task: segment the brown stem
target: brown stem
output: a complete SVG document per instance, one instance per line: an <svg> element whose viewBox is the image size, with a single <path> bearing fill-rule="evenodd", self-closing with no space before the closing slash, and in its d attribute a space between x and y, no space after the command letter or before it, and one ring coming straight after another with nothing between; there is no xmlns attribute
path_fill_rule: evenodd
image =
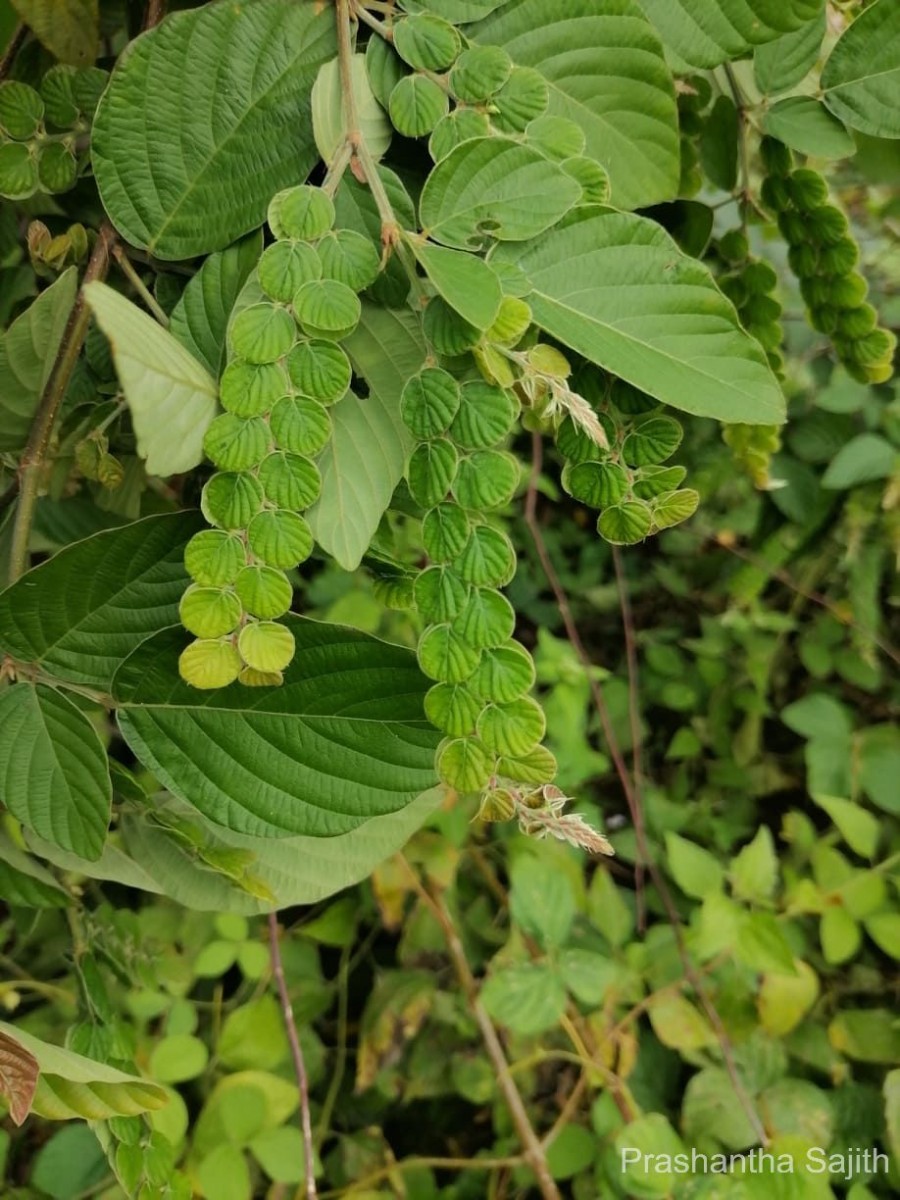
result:
<svg viewBox="0 0 900 1200"><path fill-rule="evenodd" d="M144 31L149 30L156 26L166 15L167 0L148 0L144 23Z"/></svg>
<svg viewBox="0 0 900 1200"><path fill-rule="evenodd" d="M441 897L428 891L404 856L400 854L399 859L405 864L415 891L430 910L441 926L454 967L496 1073L499 1086L511 1115L523 1147L524 1158L536 1176L543 1200L561 1200L560 1194L550 1173L544 1149L532 1125L523 1101L511 1072L498 1033L480 999L478 984L471 970L460 938L449 910Z"/></svg>
<svg viewBox="0 0 900 1200"><path fill-rule="evenodd" d="M0 81L6 79L12 69L15 60L28 34L28 26L23 22L19 22L12 34L0 61Z"/></svg>
<svg viewBox="0 0 900 1200"><path fill-rule="evenodd" d="M305 1183L307 1200L316 1200L317 1194L315 1179L313 1136L309 1100L309 1090L304 1058L285 976L280 948L277 913L271 911L268 916L270 959L279 994L285 1026L289 1042L300 1094L301 1126L303 1136L305 1159Z"/></svg>
<svg viewBox="0 0 900 1200"><path fill-rule="evenodd" d="M619 779L631 815L639 857L644 862L659 895L672 929L683 970L706 1014L715 1035L735 1094L754 1130L761 1145L767 1146L768 1139L764 1126L738 1072L731 1043L720 1017L705 989L702 979L691 958L684 940L681 919L666 881L649 850L640 797L636 791L615 733L603 693L592 673L593 666L573 617L567 596L548 552L536 514L537 488L543 457L541 436L536 431L533 435L533 464L525 505L525 521L531 533L540 562L555 598L569 641L586 671L592 697L601 722L609 753Z"/></svg>
<svg viewBox="0 0 900 1200"><path fill-rule="evenodd" d="M88 330L90 312L85 299L83 285L104 278L108 270L110 251L115 242L116 236L111 226L105 221L100 230L77 297L65 327L55 361L39 402L19 468L19 499L12 531L9 578L12 583L27 570L30 536L44 464L55 424Z"/></svg>

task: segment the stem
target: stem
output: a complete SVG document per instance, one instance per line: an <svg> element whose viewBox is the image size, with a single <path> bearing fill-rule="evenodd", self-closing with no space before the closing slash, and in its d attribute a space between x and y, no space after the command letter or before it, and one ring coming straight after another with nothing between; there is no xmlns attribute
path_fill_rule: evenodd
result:
<svg viewBox="0 0 900 1200"><path fill-rule="evenodd" d="M148 0L144 24L144 31L148 30L154 27L163 19L166 14L167 0Z"/></svg>
<svg viewBox="0 0 900 1200"><path fill-rule="evenodd" d="M395 1172L426 1168L438 1170L473 1170L494 1171L523 1165L522 1157L510 1157L489 1159L424 1156L416 1156L394 1162L381 1168L344 1188L330 1190L322 1194L321 1200L336 1200L340 1197L349 1196L391 1177Z"/></svg>
<svg viewBox="0 0 900 1200"><path fill-rule="evenodd" d="M104 278L108 270L110 251L115 242L116 235L109 224L104 221L86 269L82 285L66 324L54 364L38 405L19 469L19 499L12 532L9 579L13 583L27 570L30 536L43 468L55 424L88 330L90 313L84 297L83 284Z"/></svg>
<svg viewBox="0 0 900 1200"><path fill-rule="evenodd" d="M164 328L168 328L169 318L141 279L121 245L116 244L113 248L112 252L117 264L154 317Z"/></svg>
<svg viewBox="0 0 900 1200"><path fill-rule="evenodd" d="M616 736L604 696L591 670L593 666L573 617L567 596L548 552L536 514L537 488L542 463L543 449L540 434L533 433L533 464L525 505L525 521L531 533L540 562L555 598L569 641L585 669L590 689L612 760L630 812L639 856L646 865L663 905L676 942L676 946L684 972L712 1026L735 1094L763 1147L769 1144L764 1126L738 1073L732 1046L722 1021L707 993L685 943L681 920L667 883L650 852L644 822L640 794L636 791Z"/></svg>
<svg viewBox="0 0 900 1200"><path fill-rule="evenodd" d="M301 1121L305 1158L305 1184L307 1200L317 1200L314 1161L314 1149L309 1102L308 1078L281 957L277 913L271 911L268 916L270 959L277 985L300 1094Z"/></svg>
<svg viewBox="0 0 900 1200"><path fill-rule="evenodd" d="M471 970L460 938L451 915L442 898L429 892L402 853L398 858L405 864L416 892L434 915L442 929L455 970L481 1034L489 1057L494 1067L500 1089L511 1115L524 1150L524 1158L536 1176L543 1200L561 1200L560 1194L549 1170L544 1149L532 1125L523 1101L511 1072L498 1034L480 999L478 984Z"/></svg>
<svg viewBox="0 0 900 1200"><path fill-rule="evenodd" d="M337 1051L331 1080L319 1120L316 1142L320 1148L328 1132L332 1113L339 1094L346 1066L347 1050L350 948L349 944L342 952L337 976L338 990L338 1034Z"/></svg>
<svg viewBox="0 0 900 1200"><path fill-rule="evenodd" d="M382 38L390 43L393 43L393 32L391 28L370 13L364 5L357 0L353 0L353 13L356 18L368 26Z"/></svg>
<svg viewBox="0 0 900 1200"><path fill-rule="evenodd" d="M750 199L750 173L749 150L747 134L748 124L745 103L736 76L730 63L726 62L723 67L739 118L739 135L738 140L741 168L741 176L739 194L746 204ZM742 210L741 215L742 225L746 230L747 222L746 210Z"/></svg>
<svg viewBox="0 0 900 1200"><path fill-rule="evenodd" d="M5 80L12 68L15 60L28 34L28 28L24 22L19 22L12 34L0 61L0 81Z"/></svg>

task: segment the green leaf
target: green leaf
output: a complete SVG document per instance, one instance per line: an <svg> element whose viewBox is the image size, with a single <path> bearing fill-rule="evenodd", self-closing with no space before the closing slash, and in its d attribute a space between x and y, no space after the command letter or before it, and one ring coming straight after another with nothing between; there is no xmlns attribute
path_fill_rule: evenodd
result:
<svg viewBox="0 0 900 1200"><path fill-rule="evenodd" d="M824 960L831 965L838 965L846 962L857 954L862 942L862 934L859 924L846 909L837 906L827 908L820 919L819 934Z"/></svg>
<svg viewBox="0 0 900 1200"><path fill-rule="evenodd" d="M558 959L560 976L571 994L582 1003L594 1007L600 1007L611 988L615 987L621 976L621 966L593 950L588 950L577 948L567 948L561 952Z"/></svg>
<svg viewBox="0 0 900 1200"><path fill-rule="evenodd" d="M736 1103L734 1087L726 1070L716 1067L707 1067L692 1076L685 1090L682 1115L685 1134L690 1140L710 1136L730 1150L743 1150L755 1144L758 1136L753 1123L740 1105Z"/></svg>
<svg viewBox="0 0 900 1200"><path fill-rule="evenodd" d="M895 1069L887 1073L883 1086L883 1090L885 1109L885 1120L887 1139L891 1152L896 1160L900 1160L900 1070Z"/></svg>
<svg viewBox="0 0 900 1200"><path fill-rule="evenodd" d="M735 955L739 962L752 970L760 972L781 972L790 974L795 971L794 958L789 945L777 920L771 913L758 911L745 914L739 928L735 950Z"/></svg>
<svg viewBox="0 0 900 1200"><path fill-rule="evenodd" d="M822 71L821 82L825 102L835 115L855 129L875 137L900 138L900 109L897 104L897 88L900 81L900 7L891 0L879 0L860 13L836 44Z"/></svg>
<svg viewBox="0 0 900 1200"><path fill-rule="evenodd" d="M538 69L550 86L550 113L574 120L585 132L587 153L609 172L613 203L622 208L643 207L675 197L681 167L673 84L657 35L634 0L555 0L552 22L548 23L545 0L513 0L467 31L476 42L503 46L518 65Z"/></svg>
<svg viewBox="0 0 900 1200"><path fill-rule="evenodd" d="M464 250L480 249L494 241L522 241L534 237L561 218L579 199L581 191L579 184L535 149L506 137L469 138L451 151L432 171L423 188L420 204L420 217L425 234L441 244Z"/></svg>
<svg viewBox="0 0 900 1200"><path fill-rule="evenodd" d="M139 454L144 458L148 474L167 476L188 471L204 460L203 437L216 412L218 395L215 381L184 346L154 320L106 284L94 282L85 286L84 293L100 327L110 342L118 376L131 411Z"/></svg>
<svg viewBox="0 0 900 1200"><path fill-rule="evenodd" d="M98 50L99 33L98 0L12 0L13 6L21 18L32 30L40 42L61 62L76 66L93 66Z"/></svg>
<svg viewBox="0 0 900 1200"><path fill-rule="evenodd" d="M615 1163L621 1165L620 1183L626 1194L647 1198L665 1197L672 1193L679 1177L672 1171L672 1164L676 1156L684 1153L684 1145L666 1118L660 1113L652 1113L632 1121L617 1134L615 1141ZM660 1170L645 1170L644 1155L665 1156L659 1160ZM635 1160L635 1152L640 1155Z"/></svg>
<svg viewBox="0 0 900 1200"><path fill-rule="evenodd" d="M239 1070L253 1068L267 1070L275 1068L288 1058L289 1050L282 1014L274 998L268 994L241 1006L229 1013L223 1025L217 1048L219 1058L226 1067Z"/></svg>
<svg viewBox="0 0 900 1200"><path fill-rule="evenodd" d="M102 532L69 546L33 570L0 595L0 647L14 659L40 667L45 674L83 686L108 691L115 668L149 635L178 622L178 603L188 582L182 559L185 543L204 524L197 513L161 515Z"/></svg>
<svg viewBox="0 0 900 1200"><path fill-rule="evenodd" d="M729 874L734 894L739 898L750 901L764 901L771 897L776 887L778 875L778 862L771 833L767 826L762 825L752 840L730 861Z"/></svg>
<svg viewBox="0 0 900 1200"><path fill-rule="evenodd" d="M737 181L738 147L740 136L738 111L731 97L723 95L717 98L709 115L704 123L699 145L701 164L711 182L717 187L726 191L733 191Z"/></svg>
<svg viewBox="0 0 900 1200"><path fill-rule="evenodd" d="M846 1009L838 1014L828 1027L828 1037L831 1044L838 1051L857 1061L872 1063L900 1063L900 1036L895 1013L883 1008Z"/></svg>
<svg viewBox="0 0 900 1200"><path fill-rule="evenodd" d="M178 1033L162 1038L155 1043L150 1059L149 1069L154 1078L161 1083L173 1084L193 1079L202 1074L208 1062L209 1054L205 1043L195 1036L184 1033Z"/></svg>
<svg viewBox="0 0 900 1200"><path fill-rule="evenodd" d="M544 948L559 947L565 943L576 914L575 896L568 878L551 862L527 854L516 860L511 870L510 915L522 931L536 938Z"/></svg>
<svg viewBox="0 0 900 1200"><path fill-rule="evenodd" d="M654 1032L663 1045L684 1052L695 1051L715 1043L715 1034L705 1017L683 996L664 992L653 999L648 1008L648 1013Z"/></svg>
<svg viewBox="0 0 900 1200"><path fill-rule="evenodd" d="M789 728L803 737L810 739L827 739L833 742L847 740L852 732L852 725L848 714L843 705L826 693L813 692L782 709L781 719Z"/></svg>
<svg viewBox="0 0 900 1200"><path fill-rule="evenodd" d="M0 801L24 824L45 839L91 860L100 856L109 821L112 793L106 754L94 729L84 714L64 695L47 686L18 683L0 693Z"/></svg>
<svg viewBox="0 0 900 1200"><path fill-rule="evenodd" d="M668 832L665 837L668 864L671 874L682 891L693 898L702 899L710 893L721 889L724 876L719 864L709 851L673 832Z"/></svg>
<svg viewBox="0 0 900 1200"><path fill-rule="evenodd" d="M169 331L216 380L220 375L226 363L226 332L230 315L238 295L246 282L262 251L262 236L256 231L224 250L210 255L188 283L170 316Z"/></svg>
<svg viewBox="0 0 900 1200"><path fill-rule="evenodd" d="M784 34L775 40L757 47L754 53L754 71L756 84L761 92L772 94L787 90L797 85L816 64L826 31L826 13L824 5L818 16L794 32Z"/></svg>
<svg viewBox="0 0 900 1200"><path fill-rule="evenodd" d="M251 698L241 685L201 693L180 681L176 659L186 640L182 630L165 631L139 648L118 671L114 684L120 727L133 752L176 795L198 809L215 824L252 836L273 837L287 833L329 838L350 831L371 818L398 811L434 782L433 757L438 737L424 719L422 704L426 683L409 652L345 628L292 618L287 621L298 648L281 687L260 689Z"/></svg>
<svg viewBox="0 0 900 1200"><path fill-rule="evenodd" d="M880 823L874 815L857 803L836 797L817 794L812 795L814 802L827 813L849 846L862 857L871 858L875 855L880 835Z"/></svg>
<svg viewBox="0 0 900 1200"><path fill-rule="evenodd" d="M888 478L896 468L900 452L885 438L873 433L861 433L842 446L829 464L821 481L823 488L835 490L846 490L867 482Z"/></svg>
<svg viewBox="0 0 900 1200"><path fill-rule="evenodd" d="M778 972L764 974L757 999L757 1006L762 1028L773 1037L783 1037L797 1027L813 1006L818 998L820 990L818 975L808 964L800 960L794 960L795 975Z"/></svg>
<svg viewBox="0 0 900 1200"><path fill-rule="evenodd" d="M312 89L311 104L313 132L317 149L324 162L330 165L345 136L339 61L335 58L322 64ZM350 64L352 84L358 118L358 127L368 149L376 161L382 157L390 145L392 134L391 126L386 114L374 95L367 73L365 54L353 54Z"/></svg>
<svg viewBox="0 0 900 1200"><path fill-rule="evenodd" d="M414 0L404 6L410 11L424 10L437 13L445 19L456 24L462 24L478 20L501 6L504 0Z"/></svg>
<svg viewBox="0 0 900 1200"><path fill-rule="evenodd" d="M641 0L642 6L661 34L665 45L684 63L696 68L711 68L729 60L744 57L753 48L796 30L815 18L823 7L823 0L717 0L713 6L706 0Z"/></svg>
<svg viewBox="0 0 900 1200"><path fill-rule="evenodd" d="M809 156L828 159L838 159L852 156L856 150L855 141L840 120L829 112L821 103L812 97L798 96L780 100L766 112L763 119L763 127L765 132L783 142L792 149Z"/></svg>
<svg viewBox="0 0 900 1200"><path fill-rule="evenodd" d="M741 329L734 307L721 295L704 265L682 254L670 237L651 220L591 206L575 209L555 227L530 243L497 247L491 258L517 264L529 279L532 291L526 296L537 324L585 357L660 400L682 410L726 422L779 423L785 419L785 401L761 347Z"/></svg>
<svg viewBox="0 0 900 1200"><path fill-rule="evenodd" d="M68 905L69 897L50 872L34 858L20 849L4 831L0 830L0 893L9 904L33 908L60 908Z"/></svg>
<svg viewBox="0 0 900 1200"><path fill-rule="evenodd" d="M598 867L593 873L588 893L588 910L592 923L604 936L612 947L620 947L626 943L634 930L635 922L634 912L624 898L622 892L615 884L609 871Z"/></svg>
<svg viewBox="0 0 900 1200"><path fill-rule="evenodd" d="M334 12L307 0L257 0L251 5L215 4L173 14L130 46L118 65L98 109L93 128L91 159L106 213L127 240L163 259L180 259L224 248L263 222L272 194L305 178L317 159L310 123L310 93L318 68L335 54ZM216 69L199 69L195 54L202 45L203 61Z"/></svg>
<svg viewBox="0 0 900 1200"><path fill-rule="evenodd" d="M518 1034L531 1035L543 1032L555 1026L566 1007L566 993L562 982L550 965L545 963L530 963L505 968L492 974L482 988L481 999L487 1012L494 1020Z"/></svg>
<svg viewBox="0 0 900 1200"><path fill-rule="evenodd" d="M360 322L354 333L343 343L356 371L368 383L369 395L363 400L350 391L332 410L333 435L317 463L323 480L320 498L306 515L316 540L346 571L358 568L403 473L411 438L400 417L400 397L406 381L420 369L427 353L419 321L410 310L393 311L364 302Z"/></svg>
<svg viewBox="0 0 900 1200"><path fill-rule="evenodd" d="M869 727L859 735L856 753L860 785L870 800L885 812L896 814L900 811L900 797L893 781L900 777L900 732L895 725L886 724Z"/></svg>
<svg viewBox="0 0 900 1200"><path fill-rule="evenodd" d="M219 1200L251 1200L253 1190L246 1158L240 1149L227 1143L216 1146L196 1167L197 1178L206 1196L214 1196Z"/></svg>
<svg viewBox="0 0 900 1200"><path fill-rule="evenodd" d="M502 299L501 284L494 271L481 259L472 254L434 245L419 238L411 238L410 243L416 258L438 293L456 312L477 329L488 330L498 315Z"/></svg>
<svg viewBox="0 0 900 1200"><path fill-rule="evenodd" d="M16 452L24 447L41 394L53 367L68 317L74 303L77 290L77 269L71 266L23 312L0 337L0 452Z"/></svg>
<svg viewBox="0 0 900 1200"><path fill-rule="evenodd" d="M0 1035L17 1043L36 1059L40 1072L31 1112L52 1121L80 1117L90 1120L100 1120L117 1115L134 1115L163 1107L168 1101L168 1094L159 1085L122 1072L106 1065L43 1041L19 1028L0 1021Z"/></svg>

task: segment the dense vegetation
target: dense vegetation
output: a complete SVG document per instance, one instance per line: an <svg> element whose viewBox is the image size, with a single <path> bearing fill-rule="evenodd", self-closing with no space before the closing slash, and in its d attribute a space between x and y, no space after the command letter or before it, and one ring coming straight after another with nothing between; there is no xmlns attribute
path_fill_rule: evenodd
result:
<svg viewBox="0 0 900 1200"><path fill-rule="evenodd" d="M10 1200L512 1199L875 1200L900 1187L900 823L896 566L900 555L900 403L892 380L900 313L900 4L892 0L136 0L0 0L0 893L0 1192Z"/></svg>

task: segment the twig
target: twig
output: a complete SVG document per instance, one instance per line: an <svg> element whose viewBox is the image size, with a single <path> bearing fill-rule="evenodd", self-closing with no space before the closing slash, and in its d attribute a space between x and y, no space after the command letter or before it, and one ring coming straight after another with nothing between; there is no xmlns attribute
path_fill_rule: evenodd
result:
<svg viewBox="0 0 900 1200"><path fill-rule="evenodd" d="M352 5L353 13L356 18L366 24L382 38L390 43L393 43L393 32L390 26L381 21L370 13L364 5L357 0L353 0Z"/></svg>
<svg viewBox="0 0 900 1200"><path fill-rule="evenodd" d="M28 34L28 28L25 22L19 22L12 34L0 61L0 81L5 80L12 68L15 60Z"/></svg>
<svg viewBox="0 0 900 1200"><path fill-rule="evenodd" d="M523 1165L523 1158L519 1156L499 1158L463 1158L424 1156L416 1156L393 1162L350 1184L348 1188L338 1188L322 1193L321 1200L336 1200L340 1197L358 1192L391 1177L395 1172L400 1171L428 1168L438 1170L473 1170L494 1171Z"/></svg>
<svg viewBox="0 0 900 1200"><path fill-rule="evenodd" d="M121 245L117 244L113 248L112 252L117 264L156 320L166 329L169 324L169 318L141 279Z"/></svg>
<svg viewBox="0 0 900 1200"><path fill-rule="evenodd" d="M632 818L638 854L644 861L659 895L672 930L682 967L713 1028L732 1087L762 1147L769 1143L766 1131L738 1072L731 1044L721 1019L708 995L685 944L681 920L668 885L649 850L640 798L636 793L614 730L603 693L592 673L592 664L573 617L567 596L552 562L536 516L537 486L543 458L541 435L533 433L533 464L525 505L525 521L531 533L539 559L557 603L569 641L586 671L592 697L601 722L609 753L619 779Z"/></svg>
<svg viewBox="0 0 900 1200"><path fill-rule="evenodd" d="M498 1034L480 998L478 984L471 970L460 938L451 915L442 898L427 889L402 853L398 858L405 864L415 891L430 910L441 926L455 970L481 1034L489 1057L494 1067L498 1083L522 1144L525 1160L535 1174L543 1200L561 1200L559 1192L550 1172L544 1150L531 1122L520 1093L511 1072Z"/></svg>
<svg viewBox="0 0 900 1200"><path fill-rule="evenodd" d="M167 0L148 0L144 24L145 31L153 28L166 16Z"/></svg>
<svg viewBox="0 0 900 1200"><path fill-rule="evenodd" d="M277 913L271 911L268 916L270 959L277 985L300 1094L301 1121L305 1158L305 1183L307 1200L317 1200L314 1160L314 1148L309 1101L308 1078L284 971L279 942L279 930Z"/></svg>
<svg viewBox="0 0 900 1200"><path fill-rule="evenodd" d="M110 251L115 242L116 236L111 226L105 221L100 230L83 279L82 285L64 329L57 356L38 405L19 469L19 499L12 532L9 578L12 583L23 574L27 567L30 536L43 468L56 420L86 336L91 315L84 296L83 284L104 278L108 270Z"/></svg>

